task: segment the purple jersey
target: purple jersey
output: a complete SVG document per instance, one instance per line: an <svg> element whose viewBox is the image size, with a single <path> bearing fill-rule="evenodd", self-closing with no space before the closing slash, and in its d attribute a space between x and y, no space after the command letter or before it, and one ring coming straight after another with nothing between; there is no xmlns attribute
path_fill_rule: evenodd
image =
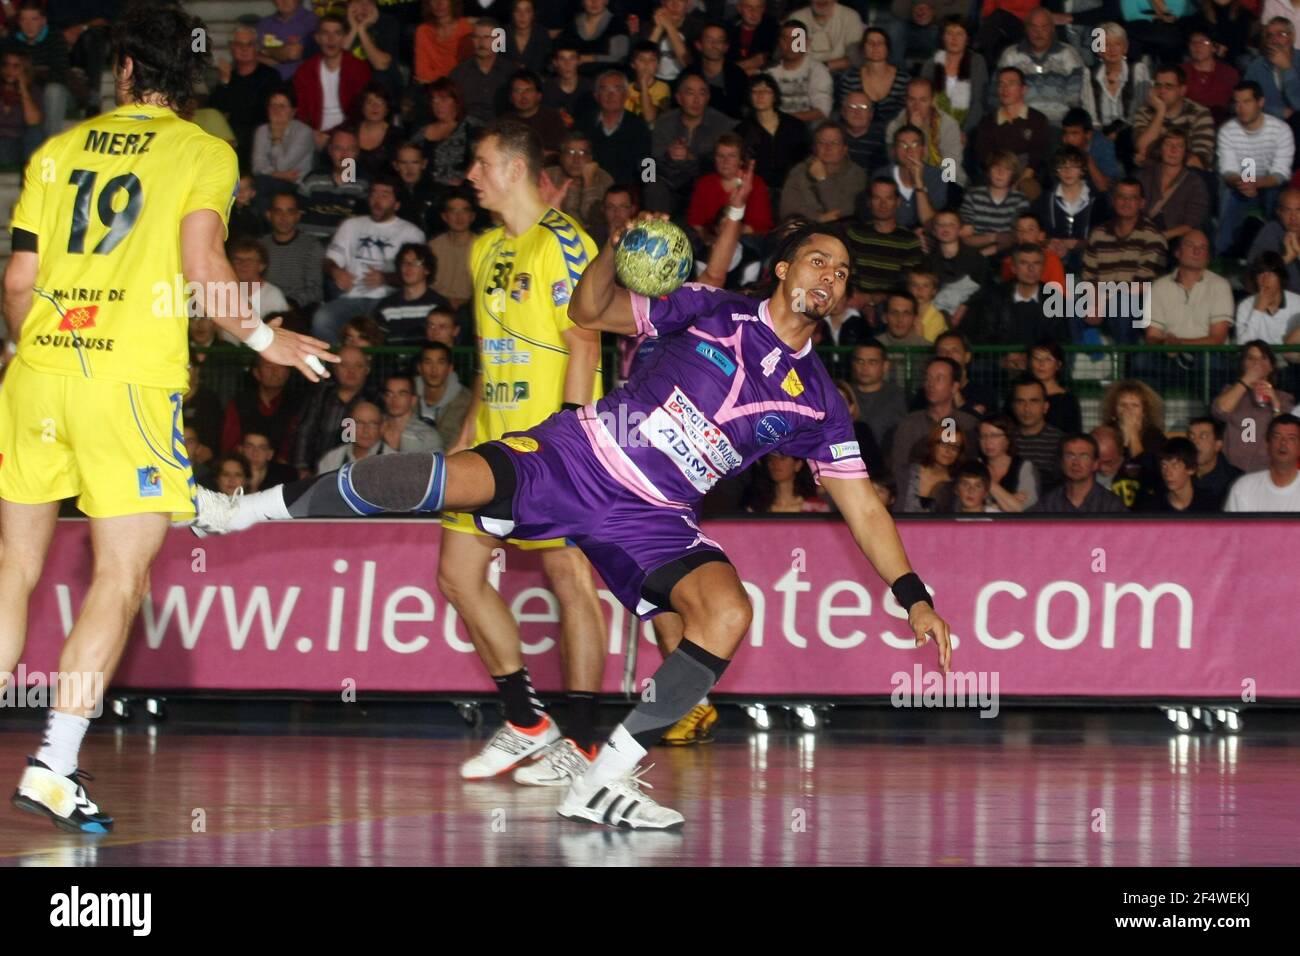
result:
<svg viewBox="0 0 1300 956"><path fill-rule="evenodd" d="M726 290L690 283L659 300L631 294L638 332L659 341L625 386L578 413L597 460L618 483L648 503L670 507L692 507L720 478L743 471L756 459L773 451L808 460L815 477L867 478L849 411L809 343L797 353L781 342L773 327L768 304Z"/></svg>

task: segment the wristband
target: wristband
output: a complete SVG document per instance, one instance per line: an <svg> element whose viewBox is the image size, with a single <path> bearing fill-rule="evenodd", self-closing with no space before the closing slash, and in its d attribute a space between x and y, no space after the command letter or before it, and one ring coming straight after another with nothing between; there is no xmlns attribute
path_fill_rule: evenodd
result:
<svg viewBox="0 0 1300 956"><path fill-rule="evenodd" d="M725 211L725 214L728 219L736 221L742 220L745 214L746 208L745 206L738 207L728 206Z"/></svg>
<svg viewBox="0 0 1300 956"><path fill-rule="evenodd" d="M259 319L259 325L250 336L243 343L255 351L262 352L271 345L274 340L274 330Z"/></svg>
<svg viewBox="0 0 1300 956"><path fill-rule="evenodd" d="M920 577L914 572L908 572L892 584L891 590L899 604L905 611L909 611L914 604L921 602L928 604L933 608L933 603L925 586Z"/></svg>

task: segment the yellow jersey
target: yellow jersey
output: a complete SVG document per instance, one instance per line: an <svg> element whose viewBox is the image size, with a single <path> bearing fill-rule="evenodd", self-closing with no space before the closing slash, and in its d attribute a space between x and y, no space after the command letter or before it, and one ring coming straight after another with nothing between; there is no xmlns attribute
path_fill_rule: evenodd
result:
<svg viewBox="0 0 1300 956"><path fill-rule="evenodd" d="M38 370L183 391L188 387L188 308L181 262L180 223L188 213L211 208L227 222L238 183L238 166L233 148L162 106L128 103L49 139L30 158L10 228L36 235L39 264L31 309L23 321L18 349L25 363Z"/></svg>
<svg viewBox="0 0 1300 956"><path fill-rule="evenodd" d="M509 432L527 429L561 409L569 352L562 333L575 326L568 316L568 304L581 275L598 250L594 242L573 219L550 207L537 222L519 236L509 238L501 225L476 238L470 253L470 269L473 280L476 327L483 387L476 425L478 441L494 440ZM602 396L600 368L596 370L592 401Z"/></svg>

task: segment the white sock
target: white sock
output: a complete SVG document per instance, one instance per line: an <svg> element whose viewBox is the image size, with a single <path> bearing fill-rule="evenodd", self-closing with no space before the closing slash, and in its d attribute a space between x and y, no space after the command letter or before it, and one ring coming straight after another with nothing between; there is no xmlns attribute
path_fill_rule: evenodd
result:
<svg viewBox="0 0 1300 956"><path fill-rule="evenodd" d="M599 787L629 774L646 755L647 751L619 723L606 743L600 750L589 769L585 773L583 779L585 784L592 787Z"/></svg>
<svg viewBox="0 0 1300 956"><path fill-rule="evenodd" d="M46 731L42 745L34 756L59 776L69 776L77 770L79 749L89 725L89 719L52 710L48 714Z"/></svg>
<svg viewBox="0 0 1300 956"><path fill-rule="evenodd" d="M291 516L284 501L282 484L250 495L244 495L239 499L238 508L230 527L230 531L242 531L262 521L275 520L289 520Z"/></svg>
<svg viewBox="0 0 1300 956"><path fill-rule="evenodd" d="M706 706L706 707L710 705L709 699L707 695L703 696L697 706Z"/></svg>

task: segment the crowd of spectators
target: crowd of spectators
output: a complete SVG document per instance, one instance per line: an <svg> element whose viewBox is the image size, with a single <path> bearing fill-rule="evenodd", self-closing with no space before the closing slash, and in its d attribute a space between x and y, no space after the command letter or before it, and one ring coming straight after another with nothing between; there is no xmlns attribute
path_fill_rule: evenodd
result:
<svg viewBox="0 0 1300 956"><path fill-rule="evenodd" d="M281 465L301 475L372 453L455 447L473 386L456 375L453 350L474 344L468 252L476 234L492 223L464 182L476 136L493 118L510 115L535 128L547 151L545 192L599 241L640 210L666 213L689 230L703 271L730 191L750 167L755 180L727 285L747 289L769 266L773 232L794 217L828 223L845 235L851 259L850 295L814 336L860 425L860 443L880 492L898 513L1299 510L1296 344L1300 344L1300 0L1234 0L914 2L731 0L273 0L262 17L240 22L189 116L236 147L243 176L230 221L231 255L242 280L261 283L260 310L345 347L336 378L309 389L286 388L281 373L261 363L222 408L199 374L215 333L196 320L194 374L185 414L207 480L259 487ZM6 39L0 55L0 148L21 160L86 82L98 90L105 4L58 4L4 4ZM713 498L734 511L824 511L806 465L772 456ZM1113 346L1152 345L1123 355L1088 417L1073 384L1081 365ZM1213 400L1166 429L1167 385L1208 381ZM400 366L387 355L380 375L369 347L408 346ZM993 367L971 358L996 350Z"/></svg>

